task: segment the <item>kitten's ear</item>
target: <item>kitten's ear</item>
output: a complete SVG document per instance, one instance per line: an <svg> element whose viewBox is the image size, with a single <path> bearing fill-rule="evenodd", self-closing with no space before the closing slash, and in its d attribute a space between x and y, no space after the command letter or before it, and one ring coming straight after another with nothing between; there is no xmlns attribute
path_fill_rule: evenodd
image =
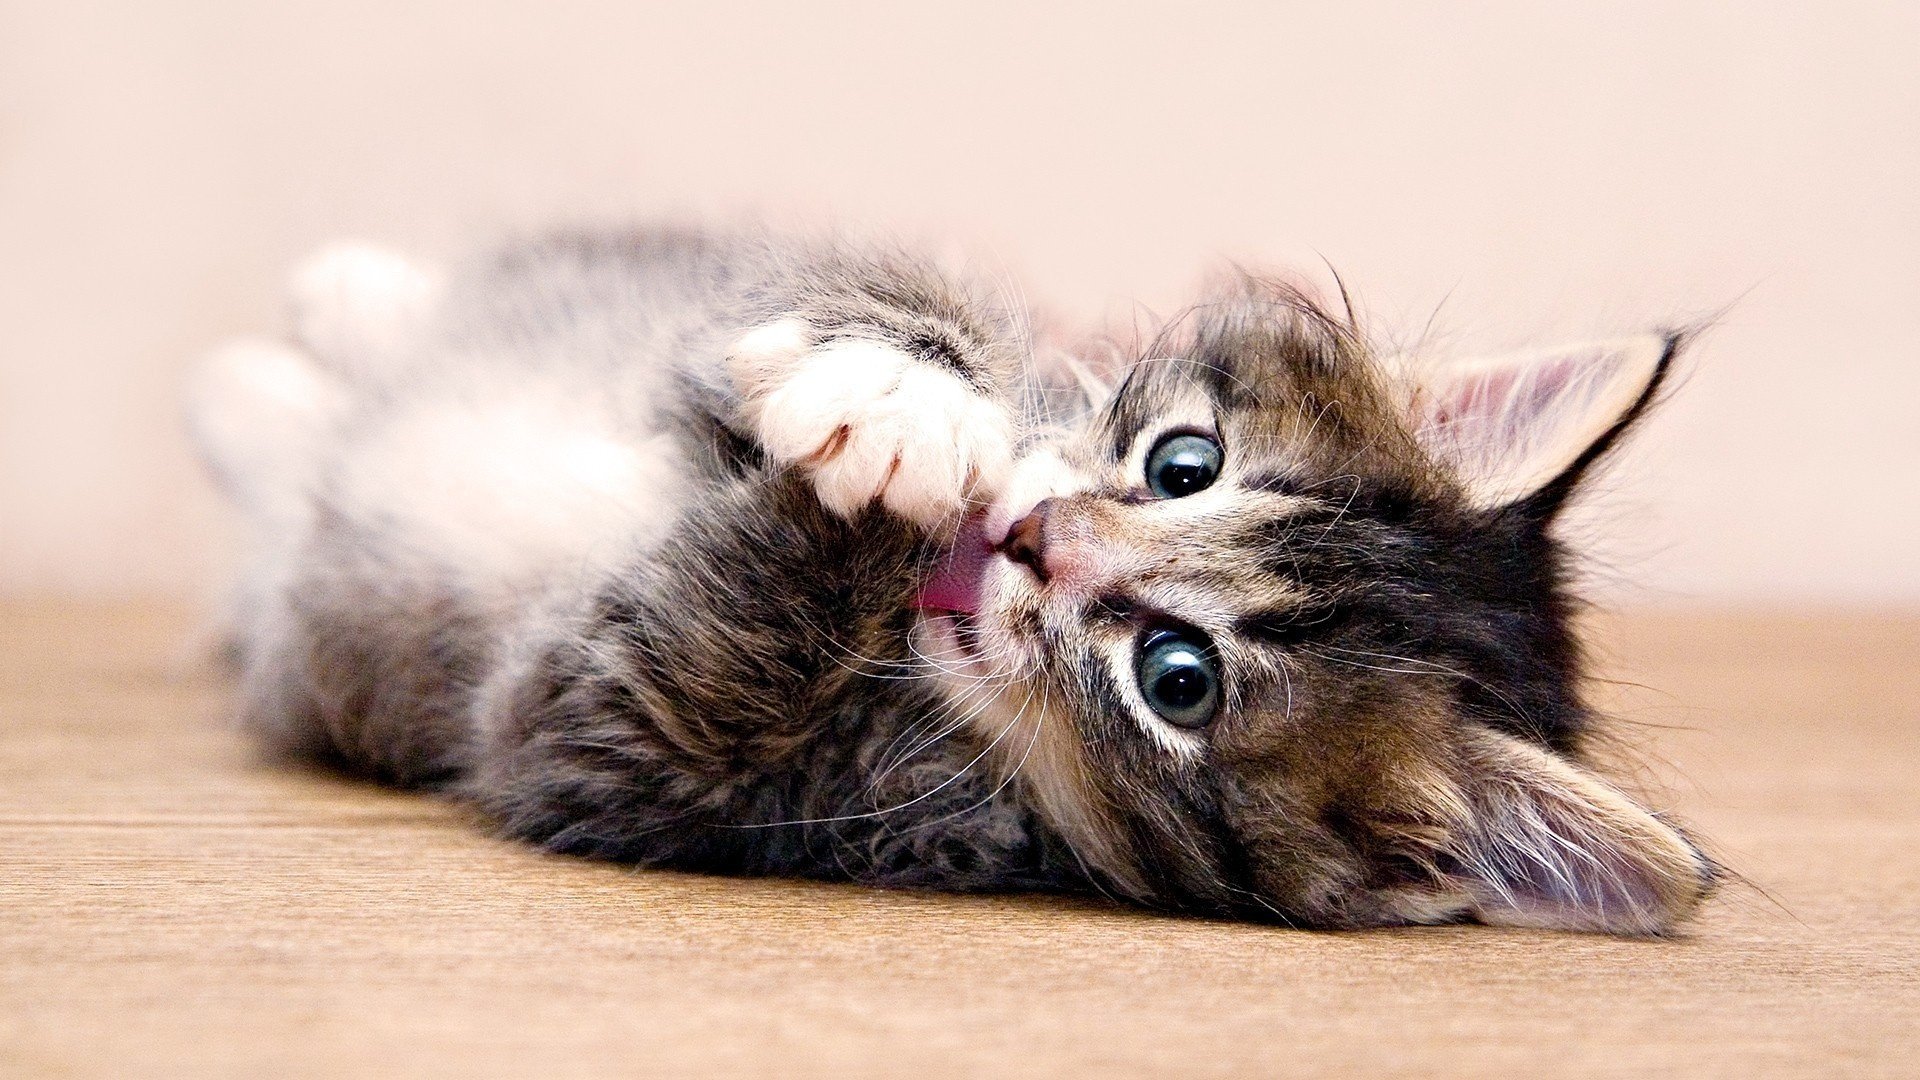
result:
<svg viewBox="0 0 1920 1080"><path fill-rule="evenodd" d="M1680 832L1589 771L1542 748L1506 735L1487 732L1470 736L1460 763L1465 771L1449 791L1452 823L1428 834L1417 858L1437 876L1433 894L1409 893L1402 899L1411 910L1461 910L1488 924L1629 934L1661 934L1691 914L1712 890L1717 866Z"/></svg>
<svg viewBox="0 0 1920 1080"><path fill-rule="evenodd" d="M1457 469L1474 500L1484 507L1524 504L1544 518L1555 512L1585 472L1649 406L1670 371L1684 335L1673 333L1646 335L1481 360L1420 364L1408 360L1396 363L1407 421L1420 444L1433 456Z"/></svg>

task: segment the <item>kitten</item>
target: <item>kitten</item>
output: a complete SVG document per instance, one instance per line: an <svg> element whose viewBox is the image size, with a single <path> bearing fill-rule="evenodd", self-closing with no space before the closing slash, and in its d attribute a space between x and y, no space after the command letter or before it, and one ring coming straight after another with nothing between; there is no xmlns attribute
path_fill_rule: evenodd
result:
<svg viewBox="0 0 1920 1080"><path fill-rule="evenodd" d="M942 888L1095 890L1164 909L1334 927L1465 921L1645 934L1667 931L1710 892L1716 868L1681 832L1592 773L1580 755L1590 725L1556 513L1658 393L1683 339L1671 333L1506 359L1428 367L1373 355L1354 327L1291 290L1243 279L1182 322L1063 418L1058 402L1079 368L1036 360L1023 311L906 253L849 243L667 231L566 236L504 247L445 271L358 246L324 252L296 278L293 340L235 344L210 360L193 389L193 426L215 474L254 522L258 543L236 605L245 713L273 744L399 784L441 787L473 801L509 832L559 851L660 866Z"/></svg>

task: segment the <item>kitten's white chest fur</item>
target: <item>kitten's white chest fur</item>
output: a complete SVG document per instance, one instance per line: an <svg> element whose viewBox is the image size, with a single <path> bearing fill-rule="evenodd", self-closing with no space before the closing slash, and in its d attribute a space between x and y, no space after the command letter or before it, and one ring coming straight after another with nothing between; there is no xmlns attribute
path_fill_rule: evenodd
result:
<svg viewBox="0 0 1920 1080"><path fill-rule="evenodd" d="M663 434L624 428L588 402L575 401L559 387L531 381L490 386L479 395L421 401L388 418L347 448L338 466L332 491L342 512L378 520L426 560L451 568L471 587L529 584L562 572L590 570L657 543L677 521L685 491L685 468L673 439Z"/></svg>
<svg viewBox="0 0 1920 1080"><path fill-rule="evenodd" d="M495 362L486 356L436 360L423 371L408 351L441 302L441 275L396 253L364 244L338 244L320 251L294 276L294 321L312 352L268 342L242 343L204 369L194 391L197 414L226 421L224 429L200 432L243 481L294 508L319 495L333 513L390 539L390 555L483 594L585 572L651 546L673 527L686 493L686 467L673 440L644 421L645 403L614 401L615 390L576 368ZM348 387L410 381L409 391L387 397Z"/></svg>

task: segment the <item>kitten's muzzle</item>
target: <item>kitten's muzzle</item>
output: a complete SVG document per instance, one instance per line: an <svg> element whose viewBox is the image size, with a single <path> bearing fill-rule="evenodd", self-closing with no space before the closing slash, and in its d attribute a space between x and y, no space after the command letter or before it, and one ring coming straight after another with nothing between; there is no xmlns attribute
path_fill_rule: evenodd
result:
<svg viewBox="0 0 1920 1080"><path fill-rule="evenodd" d="M1111 587L1127 574L1134 561L1124 546L1102 539L1101 506L1081 496L1045 498L1011 526L1006 536L993 550L1008 560L1027 567L1037 585L1054 598L1083 598L1103 588Z"/></svg>
<svg viewBox="0 0 1920 1080"><path fill-rule="evenodd" d="M1043 585L1052 577L1046 559L1047 550L1046 527L1049 516L1057 507L1059 501L1053 497L1042 500L1011 526L1006 537L995 549L1011 561L1026 566Z"/></svg>

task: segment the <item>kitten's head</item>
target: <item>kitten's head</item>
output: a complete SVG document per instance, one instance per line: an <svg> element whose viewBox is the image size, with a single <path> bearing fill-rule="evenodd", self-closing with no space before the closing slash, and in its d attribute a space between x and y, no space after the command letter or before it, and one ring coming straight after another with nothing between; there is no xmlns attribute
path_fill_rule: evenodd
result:
<svg viewBox="0 0 1920 1080"><path fill-rule="evenodd" d="M1672 364L1679 338L1662 335L1432 370L1371 357L1357 333L1289 291L1251 286L1196 316L1180 340L1159 343L1077 433L1028 459L995 509L963 535L953 562L928 591L921 640L1004 769L1107 886L1153 904L1330 926L1461 921L1657 934L1690 912L1709 891L1715 868L1683 835L1588 770L1576 757L1586 724L1564 554L1549 527L1584 473L1648 407Z"/></svg>

